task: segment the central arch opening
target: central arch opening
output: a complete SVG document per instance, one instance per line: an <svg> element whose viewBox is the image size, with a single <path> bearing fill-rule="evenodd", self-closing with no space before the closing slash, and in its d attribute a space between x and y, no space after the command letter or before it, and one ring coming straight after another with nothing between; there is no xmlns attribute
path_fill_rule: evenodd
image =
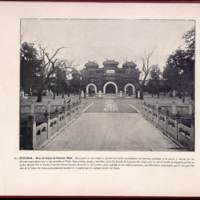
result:
<svg viewBox="0 0 200 200"><path fill-rule="evenodd" d="M106 88L106 93L108 94L112 94L116 93L115 88L115 86L111 84L108 84Z"/></svg>
<svg viewBox="0 0 200 200"><path fill-rule="evenodd" d="M106 83L103 88L103 93L106 94L117 94L118 92L118 88L116 84L117 83L115 83L111 81L110 81Z"/></svg>

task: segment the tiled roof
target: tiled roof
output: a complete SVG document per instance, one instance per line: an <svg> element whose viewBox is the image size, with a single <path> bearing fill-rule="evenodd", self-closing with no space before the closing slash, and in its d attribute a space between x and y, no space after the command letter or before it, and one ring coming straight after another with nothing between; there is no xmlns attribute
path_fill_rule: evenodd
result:
<svg viewBox="0 0 200 200"><path fill-rule="evenodd" d="M106 65L118 65L120 63L114 60L108 60L107 58L107 60L103 62L104 67Z"/></svg>
<svg viewBox="0 0 200 200"><path fill-rule="evenodd" d="M87 67L95 67L95 68L99 67L98 63L95 61L89 61L84 65Z"/></svg>
<svg viewBox="0 0 200 200"><path fill-rule="evenodd" d="M123 66L124 67L136 67L136 64L132 61L128 61L124 63Z"/></svg>

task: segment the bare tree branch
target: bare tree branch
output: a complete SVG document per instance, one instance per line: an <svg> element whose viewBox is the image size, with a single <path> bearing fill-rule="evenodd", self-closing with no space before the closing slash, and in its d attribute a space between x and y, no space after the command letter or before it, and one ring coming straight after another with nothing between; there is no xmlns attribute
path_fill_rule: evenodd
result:
<svg viewBox="0 0 200 200"><path fill-rule="evenodd" d="M151 69L150 60L154 52L155 48L153 49L152 50L148 52L145 49L144 54L145 55L141 57L142 65L142 71L144 75L143 79L140 85L141 93L141 94L140 98L143 99L143 89L147 78L149 74Z"/></svg>
<svg viewBox="0 0 200 200"><path fill-rule="evenodd" d="M49 60L52 60L57 54L61 49L66 48L67 47L62 47L58 48L52 56L50 59L48 56Z"/></svg>

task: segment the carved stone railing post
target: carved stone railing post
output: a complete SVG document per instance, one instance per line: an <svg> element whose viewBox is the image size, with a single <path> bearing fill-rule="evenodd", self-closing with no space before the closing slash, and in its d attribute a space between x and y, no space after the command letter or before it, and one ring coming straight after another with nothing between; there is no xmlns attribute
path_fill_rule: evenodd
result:
<svg viewBox="0 0 200 200"><path fill-rule="evenodd" d="M188 114L191 115L193 114L193 103L191 102L188 107Z"/></svg>
<svg viewBox="0 0 200 200"><path fill-rule="evenodd" d="M33 117L35 113L35 111L34 113L35 109L35 105L36 104L32 103L30 109L30 113Z"/></svg>
<svg viewBox="0 0 200 200"><path fill-rule="evenodd" d="M69 116L69 120L73 119L72 118L71 107L71 102L68 103Z"/></svg>
<svg viewBox="0 0 200 200"><path fill-rule="evenodd" d="M172 104L172 108L171 106L172 110L172 114L175 115L176 115L177 111L175 102L173 100Z"/></svg>
<svg viewBox="0 0 200 200"><path fill-rule="evenodd" d="M180 113L178 111L176 115L177 127L177 139L176 137L177 141L179 141L179 129L180 117Z"/></svg>
<svg viewBox="0 0 200 200"><path fill-rule="evenodd" d="M164 118L165 118L165 124L164 129L164 133L167 134L168 121L169 117L169 110L167 108L166 113L166 114Z"/></svg>
<svg viewBox="0 0 200 200"><path fill-rule="evenodd" d="M67 109L66 100L64 100L63 104L62 109L64 116L64 124L66 124L66 115Z"/></svg>
<svg viewBox="0 0 200 200"><path fill-rule="evenodd" d="M159 105L157 100L156 103L156 107L155 105L156 111L155 112L156 114L155 119L156 117L155 121L156 128L157 126L158 128L159 118Z"/></svg>
<svg viewBox="0 0 200 200"><path fill-rule="evenodd" d="M44 114L45 118L45 122L47 123L47 139L49 139L50 124L50 120L48 119L50 119L51 111L51 102L49 101L48 100L47 109Z"/></svg>
<svg viewBox="0 0 200 200"><path fill-rule="evenodd" d="M27 146L30 146L31 149L35 149L37 147L36 132L36 124L35 117L34 115L30 115L28 118L27 124L28 130L27 134L26 132L27 136L28 141L29 139L30 144Z"/></svg>
<svg viewBox="0 0 200 200"><path fill-rule="evenodd" d="M194 117L192 118L191 129L191 140L192 146L192 150L194 150L195 146L195 137L194 133L195 135L194 130Z"/></svg>

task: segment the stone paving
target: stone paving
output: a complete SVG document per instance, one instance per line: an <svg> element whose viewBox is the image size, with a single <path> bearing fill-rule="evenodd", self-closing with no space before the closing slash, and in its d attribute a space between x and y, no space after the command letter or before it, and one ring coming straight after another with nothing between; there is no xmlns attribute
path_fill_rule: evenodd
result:
<svg viewBox="0 0 200 200"><path fill-rule="evenodd" d="M108 151L177 151L182 150L168 138L164 135L150 123L144 119L137 109L134 105L134 101L129 100L111 99L90 99L89 101L90 105L84 111L79 118L52 141L47 145L45 146L43 150L92 150L97 151L101 150Z"/></svg>

